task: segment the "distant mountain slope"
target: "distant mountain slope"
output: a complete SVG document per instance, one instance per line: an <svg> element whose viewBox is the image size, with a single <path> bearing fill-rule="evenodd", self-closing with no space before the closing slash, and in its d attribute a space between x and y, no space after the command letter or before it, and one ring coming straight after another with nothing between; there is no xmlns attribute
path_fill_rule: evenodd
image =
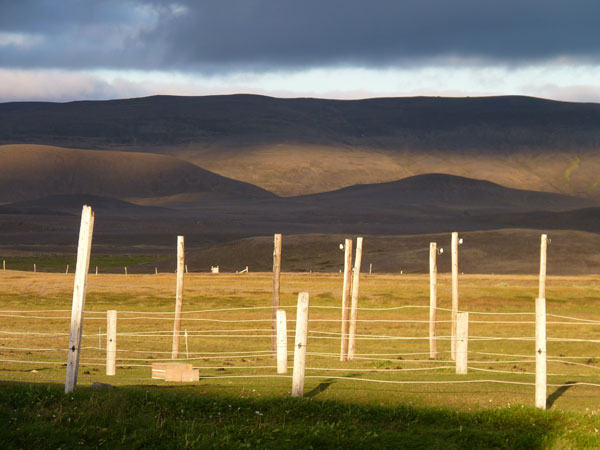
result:
<svg viewBox="0 0 600 450"><path fill-rule="evenodd" d="M67 194L88 194L119 198L131 196L148 197L171 195L183 193L202 193L211 198L272 198L273 194L251 185L220 176L170 156L149 154L99 151L85 151L43 146L27 145L0 146L0 202L10 202L35 199L50 195Z"/></svg>
<svg viewBox="0 0 600 450"><path fill-rule="evenodd" d="M134 216L144 214L155 214L168 213L169 209L149 206L142 206L127 202L119 199L87 194L77 194L67 195L63 194L61 195L51 195L36 199L11 203L0 207L0 214L5 208L5 213L20 214L80 214L83 205L88 205L92 207L94 211L100 211L102 215L117 215Z"/></svg>
<svg viewBox="0 0 600 450"><path fill-rule="evenodd" d="M467 98L414 97L410 98L384 98L350 101L329 100L305 98L283 99L251 95L184 97L160 96L122 100L57 103L29 102L0 104L0 143L36 143L66 146L75 145L85 148L131 145L146 146L187 144L192 143L208 145L228 143L246 146L286 143L328 145L344 145L394 149L412 146L432 150L499 150L512 152L524 146L531 147L562 149L566 147L597 148L600 137L600 105L561 102L518 96Z"/></svg>
<svg viewBox="0 0 600 450"><path fill-rule="evenodd" d="M426 208L468 209L502 209L532 211L556 211L582 208L599 204L586 199L552 193L510 189L491 182L444 174L425 174L385 183L352 186L335 191L312 195L300 198L321 203L337 204L346 204L356 209L365 208L371 209L375 208L400 207L408 205Z"/></svg>
<svg viewBox="0 0 600 450"><path fill-rule="evenodd" d="M419 174L437 172L488 180L513 188L563 193L600 199L600 104L560 102L519 96L472 98L387 98L347 101L312 99L281 99L250 95L186 97L159 96L124 100L71 102L62 104L33 102L0 104L0 144L29 143L78 148L105 149L169 154L221 175L254 184L281 195L290 196L322 192L356 184L384 182Z"/></svg>

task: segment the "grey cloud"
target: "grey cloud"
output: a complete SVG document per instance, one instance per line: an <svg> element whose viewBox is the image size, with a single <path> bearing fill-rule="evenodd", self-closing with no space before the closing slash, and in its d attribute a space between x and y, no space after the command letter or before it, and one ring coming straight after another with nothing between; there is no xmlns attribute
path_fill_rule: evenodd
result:
<svg viewBox="0 0 600 450"><path fill-rule="evenodd" d="M200 0L153 1L149 0L66 0L59 2L47 0L0 1L0 33L34 33L43 37L36 46L22 47L15 45L0 45L0 65L8 67L110 68L196 70L202 72L303 67L345 64L379 66L407 65L430 61L472 61L516 64L563 58L597 62L600 58L600 35L596 21L600 15L600 2L580 0L507 0L500 2L492 0L370 0Z"/></svg>

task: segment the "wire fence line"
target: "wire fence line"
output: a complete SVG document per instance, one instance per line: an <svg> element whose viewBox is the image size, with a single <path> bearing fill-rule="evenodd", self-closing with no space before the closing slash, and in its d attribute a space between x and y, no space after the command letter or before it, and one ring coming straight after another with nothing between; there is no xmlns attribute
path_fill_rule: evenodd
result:
<svg viewBox="0 0 600 450"><path fill-rule="evenodd" d="M505 377L534 377L535 354L521 351L484 351L476 345L495 342L510 345L530 344L536 339L533 334L535 322L529 319L531 312L505 312L469 311L469 315L496 316L522 316L524 320L469 320L476 327L501 325L530 327L532 335L494 335L473 333L468 339L476 348L469 350L468 370L473 376L479 373L497 374L502 379L456 379L454 362L450 358L450 350L440 349L438 359L430 359L428 351L407 351L409 343L422 348L430 338L421 327L432 322L419 318L363 318L356 322L380 324L388 333L356 333L356 340L366 345L372 341L371 352L357 353L351 363L339 363L338 344L345 335L337 328L343 320L326 316L340 311L342 307L315 305L309 308L317 310L317 317L310 318L309 341L315 349L307 354L312 360L306 367L306 378L338 380L395 385L437 384L442 385L481 383L534 386L534 381L514 381ZM125 380L139 379L140 371L148 371L156 362L188 362L201 371L201 380L206 381L233 378L275 378L290 379L290 375L275 375L276 365L265 363L273 358L267 342L272 338L272 329L264 327L272 318L244 317L225 319L209 316L221 313L270 314L272 307L251 307L208 309L185 312L182 321L191 328L176 334L183 338L187 337L195 351L185 351L186 356L171 360L169 346L174 334L172 329L156 328L156 321L174 321L173 312L145 311L118 311L119 326L116 365L119 369L118 376ZM30 324L31 331L0 329L0 341L13 342L0 345L1 363L61 367L67 363L59 353L67 351L68 332L56 332L57 321L70 319L63 310L0 310L0 317L7 321L45 320L50 332ZM548 383L550 387L577 386L600 387L595 381L598 374L600 357L561 353L548 356L547 363L557 369L546 375L555 379L574 377L583 380L568 384ZM90 345L93 339L106 340L108 333L104 330L97 333L89 331L83 334L81 367L101 368L106 366L106 345ZM578 327L600 325L600 320L546 313L548 326L557 326L556 330L562 330L566 326ZM359 308L360 311L394 314L413 310L418 313L429 311L429 307L420 304L386 308ZM595 344L600 343L600 338L553 336L547 338L549 343L572 343ZM86 311L85 320L106 321L106 311ZM403 374L432 374L424 380L401 379ZM381 352L383 345L394 347L394 342L402 343L395 352ZM41 345L16 345L16 341L38 341ZM451 336L443 333L436 337L441 342L450 342ZM442 319L434 321L442 326L451 324L453 320ZM248 325L234 328L218 326L234 323ZM234 342L247 349L226 348ZM293 333L288 333L288 343L293 343ZM437 308L442 313L452 312L447 308ZM211 351L197 351L199 346ZM295 304L283 308L297 309ZM401 335L409 329L412 335ZM286 321L293 324L296 320L291 318ZM389 333L393 329L399 333Z"/></svg>

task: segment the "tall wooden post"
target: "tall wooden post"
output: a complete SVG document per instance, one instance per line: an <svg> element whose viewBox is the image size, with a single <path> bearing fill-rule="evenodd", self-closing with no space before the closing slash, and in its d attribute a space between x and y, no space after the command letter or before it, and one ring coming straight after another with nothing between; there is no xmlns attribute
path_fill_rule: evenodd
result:
<svg viewBox="0 0 600 450"><path fill-rule="evenodd" d="M179 354L181 327L181 316L183 303L184 275L185 258L184 241L184 236L178 236L177 241L177 269L176 292L176 298L175 313L172 348L172 359L178 359Z"/></svg>
<svg viewBox="0 0 600 450"><path fill-rule="evenodd" d="M83 319L87 286L87 280L92 243L92 239L94 223L94 214L90 206L84 205L82 209L76 268L73 293L72 311L70 329L69 345L65 387L65 393L70 393L74 391L77 383L79 361L83 327Z"/></svg>
<svg viewBox="0 0 600 450"><path fill-rule="evenodd" d="M354 357L356 349L355 334L356 336L358 306L359 286L359 281L361 265L363 237L357 237L355 261L352 285L352 294L350 318L349 331L348 360L352 360Z"/></svg>
<svg viewBox="0 0 600 450"><path fill-rule="evenodd" d="M341 344L340 361L347 361L348 343L349 317L349 308L351 287L352 255L352 249L353 243L351 239L345 239L344 249L345 253L344 260L344 276L343 280L342 303L341 340Z"/></svg>
<svg viewBox="0 0 600 450"><path fill-rule="evenodd" d="M429 332L430 358L436 359L438 355L437 340L437 260L436 262L437 254L437 244L431 241L430 246L429 260L430 280L430 297Z"/></svg>
<svg viewBox="0 0 600 450"><path fill-rule="evenodd" d="M276 314L277 320L277 373L282 374L287 373L287 330L286 311L282 309L279 309Z"/></svg>
<svg viewBox="0 0 600 450"><path fill-rule="evenodd" d="M273 264L273 282L272 305L272 331L271 348L272 356L275 357L277 344L276 334L277 324L277 314L280 304L280 280L281 262L282 240L282 234L275 234L274 237Z"/></svg>
<svg viewBox="0 0 600 450"><path fill-rule="evenodd" d="M107 310L107 332L106 355L106 376L114 376L116 372L117 329L117 310Z"/></svg>
<svg viewBox="0 0 600 450"><path fill-rule="evenodd" d="M6 271L6 262L7 261L3 260L3 271Z"/></svg>
<svg viewBox="0 0 600 450"><path fill-rule="evenodd" d="M535 400L535 404L536 408L546 410L547 372L546 332L546 298L536 298L536 377Z"/></svg>
<svg viewBox="0 0 600 450"><path fill-rule="evenodd" d="M309 294L306 292L300 292L298 298L296 328L294 354L294 361L292 381L292 397L302 397L304 390L305 367L306 359L308 332L309 300Z"/></svg>
<svg viewBox="0 0 600 450"><path fill-rule="evenodd" d="M454 361L456 358L456 324L459 305L458 288L458 233L453 231L451 242L451 260L452 282L452 302L451 309L452 307L451 318L451 357Z"/></svg>
<svg viewBox="0 0 600 450"><path fill-rule="evenodd" d="M457 313L457 343L456 370L456 374L467 374L468 370L467 362L468 360L468 312Z"/></svg>
<svg viewBox="0 0 600 450"><path fill-rule="evenodd" d="M539 287L539 292L538 297L546 299L546 276L547 254L547 245L548 239L546 234L541 234L540 257L540 264Z"/></svg>

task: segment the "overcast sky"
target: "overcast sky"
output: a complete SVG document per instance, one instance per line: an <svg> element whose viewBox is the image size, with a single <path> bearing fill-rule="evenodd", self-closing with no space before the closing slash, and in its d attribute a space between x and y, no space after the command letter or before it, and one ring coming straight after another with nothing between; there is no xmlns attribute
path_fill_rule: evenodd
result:
<svg viewBox="0 0 600 450"><path fill-rule="evenodd" d="M200 95L244 92L286 97L362 98L366 97L428 95L465 96L519 94L564 100L600 102L600 2L594 0L181 0L0 0L0 102L31 100L60 101L132 97L157 94Z"/></svg>

